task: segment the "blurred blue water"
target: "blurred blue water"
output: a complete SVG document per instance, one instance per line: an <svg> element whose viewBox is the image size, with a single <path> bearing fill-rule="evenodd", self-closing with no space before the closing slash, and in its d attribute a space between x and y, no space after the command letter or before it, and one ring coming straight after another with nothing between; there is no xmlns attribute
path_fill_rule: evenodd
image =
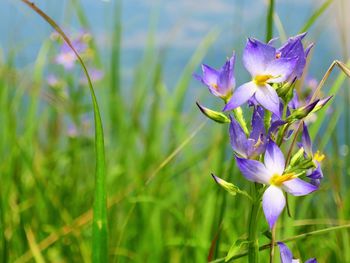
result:
<svg viewBox="0 0 350 263"><path fill-rule="evenodd" d="M213 28L219 28L222 32L210 50L203 62L218 67L222 65L227 56L231 55L233 48L237 51L238 56L236 70L238 84L246 80L247 74L243 68L240 60L241 52L245 44L246 37L251 36L264 40L266 8L265 1L259 0L210 0L205 2L197 0L180 0L176 1L168 0L131 0L122 2L122 23L123 27L122 42L122 64L123 82L125 87L130 84L135 66L140 62L146 42L151 17L156 17L155 45L159 48L168 47L168 54L165 61L165 82L171 88L180 75L185 65L204 36ZM16 64L20 67L30 65L35 59L42 42L47 39L52 31L42 20L19 1L3 0L0 3L0 46L6 55L10 51L14 51ZM339 38L335 29L336 25L331 16L330 10L312 27L307 38L307 42L316 41L310 68L310 74L320 79L332 61L340 57ZM83 0L81 3L87 16L94 37L107 65L110 54L111 40L115 17L115 7L117 1ZM276 2L276 9L287 35L293 35L297 33L313 12L320 5L319 1L283 0ZM36 3L66 29L76 31L82 28L77 21L75 11L71 4L74 1L62 0L51 1L39 0ZM198 86L194 80L190 90L191 94L197 92ZM275 29L275 37L279 33Z"/></svg>

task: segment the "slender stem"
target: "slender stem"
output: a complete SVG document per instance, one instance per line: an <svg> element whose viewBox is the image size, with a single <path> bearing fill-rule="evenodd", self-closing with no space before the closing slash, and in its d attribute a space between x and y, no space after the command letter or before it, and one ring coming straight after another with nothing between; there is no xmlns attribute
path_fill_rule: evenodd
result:
<svg viewBox="0 0 350 263"><path fill-rule="evenodd" d="M252 187L252 195L255 199L252 205L250 214L249 218L248 233L248 240L249 244L248 251L248 262L251 263L258 263L259 261L259 252L258 231L258 225L261 208L261 204L260 199L258 195L258 186L259 185L255 184Z"/></svg>
<svg viewBox="0 0 350 263"><path fill-rule="evenodd" d="M271 241L270 245L271 243L270 256L270 263L273 263L274 261L274 247L276 236L276 228L277 222L276 222L271 231L272 239L271 237Z"/></svg>

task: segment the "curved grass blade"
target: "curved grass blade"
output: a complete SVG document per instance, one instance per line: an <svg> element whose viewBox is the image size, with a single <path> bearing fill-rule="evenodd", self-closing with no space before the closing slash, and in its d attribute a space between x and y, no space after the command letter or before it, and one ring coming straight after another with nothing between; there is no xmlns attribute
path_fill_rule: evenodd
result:
<svg viewBox="0 0 350 263"><path fill-rule="evenodd" d="M93 211L93 225L92 248L92 262L108 262L108 247L107 224L107 213L106 190L105 154L103 128L99 109L92 83L88 72L86 66L69 39L60 27L56 24L57 23L33 3L27 0L20 0L34 11L56 30L75 54L82 67L88 81L89 88L93 106L95 125L95 138L96 160L95 189Z"/></svg>
<svg viewBox="0 0 350 263"><path fill-rule="evenodd" d="M300 33L306 32L315 22L328 8L333 1L334 0L327 0L315 11L307 21L299 32Z"/></svg>

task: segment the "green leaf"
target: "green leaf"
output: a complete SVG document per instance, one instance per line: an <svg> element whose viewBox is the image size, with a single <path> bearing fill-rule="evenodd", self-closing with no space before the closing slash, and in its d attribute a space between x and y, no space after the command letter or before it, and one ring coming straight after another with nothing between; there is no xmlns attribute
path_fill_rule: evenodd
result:
<svg viewBox="0 0 350 263"><path fill-rule="evenodd" d="M299 32L302 33L308 31L308 30L316 21L328 8L329 6L333 1L334 0L329 0L327 1L326 1L321 5L319 9L317 9L307 21Z"/></svg>
<svg viewBox="0 0 350 263"><path fill-rule="evenodd" d="M21 1L34 11L53 27L75 54L78 60L81 65L87 79L93 107L95 123L95 140L96 160L95 183L95 187L93 211L93 219L92 254L92 262L96 263L101 262L108 262L108 246L107 223L107 211L106 188L105 156L103 127L98 104L90 77L86 67L82 59L67 36L54 20L34 4L27 0L23 0Z"/></svg>

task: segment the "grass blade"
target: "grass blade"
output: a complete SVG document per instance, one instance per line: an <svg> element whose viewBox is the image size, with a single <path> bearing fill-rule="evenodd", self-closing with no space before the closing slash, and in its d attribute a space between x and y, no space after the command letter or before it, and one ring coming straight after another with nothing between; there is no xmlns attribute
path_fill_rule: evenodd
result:
<svg viewBox="0 0 350 263"><path fill-rule="evenodd" d="M273 35L273 24L274 4L274 0L269 0L269 4L268 8L266 24L266 42L267 42L272 39Z"/></svg>
<svg viewBox="0 0 350 263"><path fill-rule="evenodd" d="M309 29L316 21L328 8L333 1L334 0L327 0L317 9L307 21L299 32L302 33L308 31Z"/></svg>
<svg viewBox="0 0 350 263"><path fill-rule="evenodd" d="M92 256L92 262L108 262L108 248L107 225L107 213L106 190L105 156L103 128L98 104L90 77L86 67L83 61L77 52L69 39L60 27L56 24L57 23L33 3L27 0L22 0L22 2L26 4L56 30L75 54L82 67L88 81L90 93L93 105L95 125L95 138L96 160L95 189L94 197L93 218Z"/></svg>

